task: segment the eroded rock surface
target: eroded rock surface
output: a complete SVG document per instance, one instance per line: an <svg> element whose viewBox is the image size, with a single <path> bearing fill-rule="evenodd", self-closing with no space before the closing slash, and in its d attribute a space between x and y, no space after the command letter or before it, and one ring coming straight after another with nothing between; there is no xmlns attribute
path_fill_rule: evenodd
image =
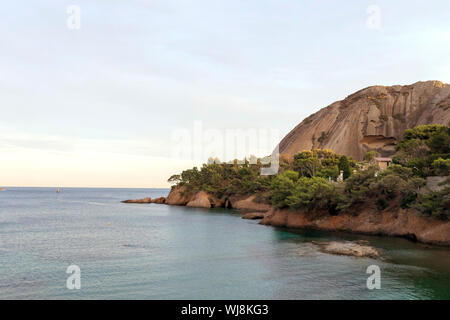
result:
<svg viewBox="0 0 450 320"><path fill-rule="evenodd" d="M321 149L330 149L340 154L351 156L356 160L361 160L368 150L376 150L383 156L391 156L395 151L395 145L401 138L405 129L425 124L448 124L450 120L450 85L437 81L426 81L403 86L374 86L363 89L349 96L342 101L338 101L312 115L305 119L284 138L279 145L281 154L291 156L302 150Z"/></svg>
<svg viewBox="0 0 450 320"><path fill-rule="evenodd" d="M188 207L207 208L211 208L211 203L210 201L207 193L203 191L200 191L194 195L193 199L189 201L186 205Z"/></svg>
<svg viewBox="0 0 450 320"><path fill-rule="evenodd" d="M240 210L245 210L258 211L265 212L271 209L271 205L263 203L254 202L255 196L253 195L243 199L232 202L232 208Z"/></svg>

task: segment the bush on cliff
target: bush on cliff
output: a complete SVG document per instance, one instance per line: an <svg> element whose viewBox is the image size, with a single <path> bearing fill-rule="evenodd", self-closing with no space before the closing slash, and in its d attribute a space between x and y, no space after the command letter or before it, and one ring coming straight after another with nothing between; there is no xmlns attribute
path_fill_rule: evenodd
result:
<svg viewBox="0 0 450 320"><path fill-rule="evenodd" d="M184 186L187 193L193 193L202 190L220 198L224 196L259 193L269 190L271 177L260 176L260 170L262 165L259 161L255 164L251 164L246 160L240 163L236 160L231 163L213 163L205 164L199 169L195 167L191 169L185 170L179 175L174 175L169 178L168 182L173 183L178 186Z"/></svg>
<svg viewBox="0 0 450 320"><path fill-rule="evenodd" d="M281 208L304 209L308 210L317 209L328 209L334 213L334 211L339 201L341 200L334 184L331 183L326 179L319 177L313 177L309 178L305 177L299 177L298 172L289 170L280 174L272 181L271 186L270 198L273 206L277 208Z"/></svg>
<svg viewBox="0 0 450 320"><path fill-rule="evenodd" d="M397 151L393 158L393 162L413 169L415 173L424 177L432 175L440 174L441 169L439 166L439 162L435 164L434 162L439 159L445 160L450 158L450 127L442 125L422 125L411 129L405 130L403 138L396 147Z"/></svg>
<svg viewBox="0 0 450 320"><path fill-rule="evenodd" d="M280 156L280 168L278 176L260 176L261 161L252 162L235 160L230 163L211 163L203 165L200 169L195 167L169 178L169 182L185 187L186 192L196 192L202 190L220 198L225 198L235 195L255 195L259 202L271 202L274 207L312 210L317 209L327 209L330 213L335 214L342 210L361 205L374 204L380 210L393 206L400 206L404 208L413 207L428 215L439 216L445 215L448 210L450 188L420 196L418 191L425 183L424 177L434 174L448 175L450 170L450 128L442 125L432 125L406 130L404 139L398 144L393 164L383 171L376 166L371 166L366 162L357 164L350 158L335 153L329 150L320 150L302 151L292 156ZM344 173L345 182L335 183L341 169ZM376 152L366 153L366 160L374 158Z"/></svg>
<svg viewBox="0 0 450 320"><path fill-rule="evenodd" d="M298 172L303 177L322 177L322 178L335 180L338 178L340 169L344 171L344 177L346 178L351 175L351 168L357 164L351 158L337 154L330 150L324 149L313 149L315 150L302 151L294 155L292 169Z"/></svg>
<svg viewBox="0 0 450 320"><path fill-rule="evenodd" d="M450 185L442 190L428 193L420 196L418 202L415 207L421 212L426 215L438 217L442 219L450 219Z"/></svg>
<svg viewBox="0 0 450 320"><path fill-rule="evenodd" d="M334 198L335 189L333 184L330 184L328 180L320 177L314 177L310 178L302 177L296 181L294 190L293 190L291 195L286 198L286 203L290 208L297 209L328 209L332 207L331 204Z"/></svg>

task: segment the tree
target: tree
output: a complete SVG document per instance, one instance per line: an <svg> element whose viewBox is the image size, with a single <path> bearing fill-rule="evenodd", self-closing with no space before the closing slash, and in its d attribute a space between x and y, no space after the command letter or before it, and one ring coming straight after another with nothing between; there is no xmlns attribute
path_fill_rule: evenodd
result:
<svg viewBox="0 0 450 320"><path fill-rule="evenodd" d="M416 207L422 213L427 215L440 217L447 220L450 216L450 186L440 191L435 192L431 192L420 196L419 201Z"/></svg>
<svg viewBox="0 0 450 320"><path fill-rule="evenodd" d="M433 161L432 166L436 174L444 176L450 175L450 159L444 159L440 157L439 158Z"/></svg>
<svg viewBox="0 0 450 320"><path fill-rule="evenodd" d="M393 158L393 162L409 167L414 169L416 173L424 177L437 174L443 169L445 172L445 163L438 161L434 166L434 161L440 158L445 160L450 158L450 127L442 125L423 125L411 129L405 130L404 137L397 146L397 152ZM444 168L439 167L443 164Z"/></svg>
<svg viewBox="0 0 450 320"><path fill-rule="evenodd" d="M271 201L274 206L278 208L283 208L288 206L286 199L291 195L299 176L298 172L288 170L280 174L272 181L271 186Z"/></svg>
<svg viewBox="0 0 450 320"><path fill-rule="evenodd" d="M313 151L303 151L294 155L294 170L298 172L302 176L311 177L315 176L316 172L320 167L321 164L316 153Z"/></svg>
<svg viewBox="0 0 450 320"><path fill-rule="evenodd" d="M339 160L339 163L338 168L343 171L343 175L344 179L346 179L350 177L351 173L350 165L348 160L346 156L341 156Z"/></svg>
<svg viewBox="0 0 450 320"><path fill-rule="evenodd" d="M174 174L176 175L172 175L168 180L169 183L179 184L177 183L181 182L181 176L178 174Z"/></svg>
<svg viewBox="0 0 450 320"><path fill-rule="evenodd" d="M287 196L286 203L290 208L299 209L303 208L308 209L323 209L328 208L329 203L331 194L334 190L333 185L330 184L326 179L318 177L307 178L305 177L301 177L296 181L294 190L292 190L291 195Z"/></svg>
<svg viewBox="0 0 450 320"><path fill-rule="evenodd" d="M373 160L375 158L379 156L379 153L377 151L373 150L366 152L364 156L363 160L369 162Z"/></svg>

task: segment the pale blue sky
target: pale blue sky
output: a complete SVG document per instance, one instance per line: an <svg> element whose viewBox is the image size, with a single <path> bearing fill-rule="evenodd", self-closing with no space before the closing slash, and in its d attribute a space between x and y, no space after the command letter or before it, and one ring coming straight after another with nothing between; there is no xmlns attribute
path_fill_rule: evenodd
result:
<svg viewBox="0 0 450 320"><path fill-rule="evenodd" d="M167 177L183 168L202 161L189 159L174 159L171 155L171 136L175 130L192 128L194 121L200 120L205 128L260 128L277 130L283 136L305 117L321 108L362 88L372 85L410 84L422 80L439 80L450 83L450 1L310 1L276 0L178 1L110 0L35 1L15 0L0 4L0 161L0 185L147 187L166 186ZM68 5L81 7L81 30L69 30L66 25ZM380 29L367 28L367 7L377 5L381 12Z"/></svg>

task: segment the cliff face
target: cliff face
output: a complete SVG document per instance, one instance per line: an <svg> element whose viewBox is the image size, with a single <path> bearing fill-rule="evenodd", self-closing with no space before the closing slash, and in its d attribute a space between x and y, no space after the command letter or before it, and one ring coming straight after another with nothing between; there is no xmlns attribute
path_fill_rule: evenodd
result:
<svg viewBox="0 0 450 320"><path fill-rule="evenodd" d="M319 149L330 149L337 153L351 156L356 160L361 160L368 150L376 150L383 156L389 156L394 153L395 145L401 138L404 130L423 124L448 124L450 120L450 85L437 81L427 81L404 86L372 86L359 91L342 100L336 102L305 119L280 142L280 154L293 155L302 150Z"/></svg>
<svg viewBox="0 0 450 320"><path fill-rule="evenodd" d="M352 214L340 214L336 216L332 216L327 214L319 217L313 215L300 212L292 211L286 209L278 210L273 209L266 214L260 224L280 227L314 229L329 231L340 231L372 235L380 235L402 237L425 243L450 246L450 222L432 218L422 217L407 209L398 209L393 212L386 210L380 213L375 208L366 208L359 212L356 216Z"/></svg>
<svg viewBox="0 0 450 320"><path fill-rule="evenodd" d="M201 208L210 208L219 207L242 210L264 212L270 210L272 206L262 203L258 203L254 201L255 197L254 195L246 196L232 196L228 198L218 199L212 195L202 191L194 193L186 193L184 187L174 187L170 192L164 203L171 205L176 205Z"/></svg>

